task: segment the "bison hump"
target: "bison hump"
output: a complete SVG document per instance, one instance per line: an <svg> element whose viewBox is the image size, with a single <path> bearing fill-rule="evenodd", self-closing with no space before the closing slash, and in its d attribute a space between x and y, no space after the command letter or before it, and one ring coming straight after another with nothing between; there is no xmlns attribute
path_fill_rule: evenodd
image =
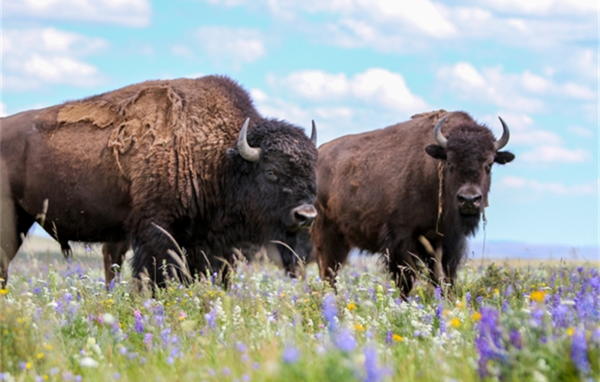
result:
<svg viewBox="0 0 600 382"><path fill-rule="evenodd" d="M101 101L94 101L90 102L85 102L68 104L61 108L58 114L58 123L66 123L89 122L100 128L105 128L113 124L116 124L121 118L115 107L107 102Z"/></svg>

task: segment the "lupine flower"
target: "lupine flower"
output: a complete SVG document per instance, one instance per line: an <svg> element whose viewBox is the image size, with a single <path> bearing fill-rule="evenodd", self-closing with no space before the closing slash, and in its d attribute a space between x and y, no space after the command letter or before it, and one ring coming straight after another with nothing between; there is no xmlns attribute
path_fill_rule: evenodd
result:
<svg viewBox="0 0 600 382"><path fill-rule="evenodd" d="M336 327L337 311L337 307L335 303L335 298L333 294L327 294L323 300L322 311L323 315L327 322L329 326L329 331L335 331Z"/></svg>
<svg viewBox="0 0 600 382"><path fill-rule="evenodd" d="M135 325L135 330L139 333L143 333L144 329L143 321L141 312L139 311L141 310L136 310L134 311Z"/></svg>
<svg viewBox="0 0 600 382"><path fill-rule="evenodd" d="M366 373L366 378L363 380L366 382L376 382L381 381L385 373L384 369L379 367L378 362L378 357L377 352L375 348L370 346L364 348L363 353L365 357L365 361L364 365Z"/></svg>
<svg viewBox="0 0 600 382"><path fill-rule="evenodd" d="M577 369L581 374L587 376L590 372L590 365L589 360L587 354L587 343L585 334L584 330L578 329L580 330L576 330L572 337L571 358Z"/></svg>
<svg viewBox="0 0 600 382"><path fill-rule="evenodd" d="M356 340L353 335L352 332L347 329L341 329L337 334L335 338L335 345L341 350L346 352L350 352L356 348L357 344Z"/></svg>
<svg viewBox="0 0 600 382"><path fill-rule="evenodd" d="M300 352L299 349L294 346L287 346L284 351L283 354L283 361L286 363L293 363L297 362L300 356Z"/></svg>

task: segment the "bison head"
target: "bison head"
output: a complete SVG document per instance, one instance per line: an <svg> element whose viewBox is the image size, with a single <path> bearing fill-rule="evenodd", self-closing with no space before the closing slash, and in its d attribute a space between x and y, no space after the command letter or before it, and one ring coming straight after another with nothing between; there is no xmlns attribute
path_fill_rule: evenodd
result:
<svg viewBox="0 0 600 382"><path fill-rule="evenodd" d="M503 133L500 139L496 140L489 129L472 121L452 125L447 138L442 133L442 127L447 116L439 120L434 129L434 135L438 145L430 145L425 148L426 152L434 158L444 161L443 178L444 185L443 194L443 205L449 214L457 215L466 234L472 234L477 228L481 214L487 203L487 198L491 182L491 168L494 163L505 164L512 161L515 156L507 151L499 151L508 143L510 131L505 122L499 118L503 128Z"/></svg>
<svg viewBox="0 0 600 382"><path fill-rule="evenodd" d="M234 189L227 187L236 194L234 202L243 207L242 215L251 237L245 239L255 241L280 240L294 248L295 232L309 228L317 214L313 204L316 194L316 162L317 158L316 139L316 131L314 123L311 139L307 137L301 129L283 121L268 119L261 120L248 130L250 122L248 118L243 125L235 148L229 150L229 156L233 159Z"/></svg>

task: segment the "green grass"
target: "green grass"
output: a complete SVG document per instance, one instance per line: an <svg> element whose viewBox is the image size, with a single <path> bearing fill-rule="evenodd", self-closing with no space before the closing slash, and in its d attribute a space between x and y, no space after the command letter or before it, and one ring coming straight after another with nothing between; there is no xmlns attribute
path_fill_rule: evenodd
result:
<svg viewBox="0 0 600 382"><path fill-rule="evenodd" d="M599 380L600 376L600 304L597 297L600 283L597 269L592 264L574 266L568 263L519 267L490 264L482 267L473 262L462 269L455 290L441 299L427 283L417 283L410 301L401 301L396 287L373 258L356 258L341 272L336 293L318 278L316 266L309 266L307 280L293 280L282 276L282 272L269 264L240 264L227 291L202 279L185 288L173 283L152 298L146 293L132 294L128 275L109 292L105 290L100 258L81 256L72 263L43 256L24 256L11 264L9 287L0 294L0 380L99 381L362 381L550 381ZM494 356L484 353L491 343Z"/></svg>

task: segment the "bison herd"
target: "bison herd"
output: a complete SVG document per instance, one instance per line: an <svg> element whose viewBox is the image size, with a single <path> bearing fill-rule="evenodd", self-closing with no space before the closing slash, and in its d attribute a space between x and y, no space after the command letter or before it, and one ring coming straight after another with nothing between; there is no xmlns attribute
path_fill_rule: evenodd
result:
<svg viewBox="0 0 600 382"><path fill-rule="evenodd" d="M37 221L60 243L66 256L70 253L69 241L104 242L103 251L107 282L113 277L112 264L121 264L126 250L133 249L131 265L135 281L147 278L160 288L170 278L184 281L218 271L224 284L236 254L246 255L264 245L276 251L287 274L300 275L302 263L314 256L322 277L334 284L336 275L353 248L383 255L390 273L405 297L410 291L417 273L424 269L433 283L452 284L465 254L466 237L474 234L487 205L492 165L512 162L514 155L502 149L509 141L509 127L500 119L504 133L496 140L490 130L463 112L434 111L413 116L409 121L361 134L344 136L316 148L316 128L313 121L310 137L297 125L259 115L247 91L232 80L221 75L208 77L144 82L92 97L42 109L23 112L1 119L0 138L2 203L0 277L5 286L10 263L31 226Z"/></svg>

